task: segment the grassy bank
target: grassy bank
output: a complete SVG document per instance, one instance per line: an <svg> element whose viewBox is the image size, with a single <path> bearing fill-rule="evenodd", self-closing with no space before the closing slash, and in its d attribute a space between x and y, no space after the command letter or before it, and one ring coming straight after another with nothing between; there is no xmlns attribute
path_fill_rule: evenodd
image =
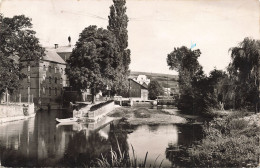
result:
<svg viewBox="0 0 260 168"><path fill-rule="evenodd" d="M127 119L128 124L133 125L141 125L145 124L149 125L156 124L172 124L187 123L187 121L185 118L178 116L170 114L161 109L153 109L141 108L135 107L137 108L133 108L119 107L121 108L116 108L115 110L108 114L108 116L112 117L116 117L125 118L126 121Z"/></svg>
<svg viewBox="0 0 260 168"><path fill-rule="evenodd" d="M260 144L259 138L260 132L259 123L255 122L248 122L251 121L259 121L260 115L250 116L245 116L240 113L234 113L234 114L226 116L222 118L215 118L209 123L204 125L204 129L205 137L202 141L194 145L190 148L183 151L182 155L173 155L175 160L180 160L181 164L185 166L206 167L255 167L259 165L260 149Z"/></svg>

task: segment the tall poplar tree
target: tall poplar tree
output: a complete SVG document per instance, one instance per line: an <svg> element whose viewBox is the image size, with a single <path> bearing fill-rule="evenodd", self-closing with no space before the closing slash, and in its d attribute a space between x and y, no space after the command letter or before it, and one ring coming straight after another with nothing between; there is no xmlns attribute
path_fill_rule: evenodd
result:
<svg viewBox="0 0 260 168"><path fill-rule="evenodd" d="M126 1L124 0L113 0L113 4L110 8L110 15L108 16L109 20L108 30L112 32L115 36L117 40L119 47L120 52L119 50L120 65L117 69L117 77L114 83L116 86L113 91L119 94L123 94L127 89L127 83L128 85L127 79L129 75L130 71L129 70L129 65L131 61L130 56L130 49L126 48L128 47L128 32L127 28L128 22L128 17L126 14Z"/></svg>

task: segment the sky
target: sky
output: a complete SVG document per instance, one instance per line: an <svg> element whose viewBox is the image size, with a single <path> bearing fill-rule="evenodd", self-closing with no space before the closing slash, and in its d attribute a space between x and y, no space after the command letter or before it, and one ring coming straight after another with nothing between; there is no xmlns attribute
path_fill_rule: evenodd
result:
<svg viewBox="0 0 260 168"><path fill-rule="evenodd" d="M195 49L200 49L202 53L198 60L207 74L216 67L218 69L225 69L230 61L230 57L229 48L237 46L245 37L249 37L259 39L260 7L259 0L127 0L126 4L127 8L127 14L129 18L128 26L129 46L128 46L131 51L131 60L130 69L133 71L141 71L155 73L178 74L168 68L166 60L167 54L171 53L175 47L188 46L190 49L191 43L196 43ZM106 28L108 24L109 7L112 5L112 0L1 0L0 12L6 17L23 14L28 17L32 18L33 28L36 32L36 36L40 39L40 43L44 46L52 46L56 43L60 45L68 45L68 36L71 36L72 45L76 43L82 30L90 25Z"/></svg>

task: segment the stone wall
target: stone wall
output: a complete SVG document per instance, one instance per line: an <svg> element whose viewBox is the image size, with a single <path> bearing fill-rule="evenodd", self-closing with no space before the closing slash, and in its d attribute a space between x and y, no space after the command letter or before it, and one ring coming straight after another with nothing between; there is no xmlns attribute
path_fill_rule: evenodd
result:
<svg viewBox="0 0 260 168"><path fill-rule="evenodd" d="M34 108L34 104L33 103L29 104L25 104L25 103L23 104L0 104L0 123L10 121L18 120L23 119L32 115L35 114Z"/></svg>
<svg viewBox="0 0 260 168"><path fill-rule="evenodd" d="M89 111L88 114L89 119L93 120L97 120L101 118L113 110L114 110L115 106L114 101L110 103L106 105L105 105L102 107L94 111Z"/></svg>

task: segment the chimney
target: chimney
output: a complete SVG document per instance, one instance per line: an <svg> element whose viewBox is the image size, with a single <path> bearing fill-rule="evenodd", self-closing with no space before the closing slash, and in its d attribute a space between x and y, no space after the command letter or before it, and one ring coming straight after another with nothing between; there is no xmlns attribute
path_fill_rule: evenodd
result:
<svg viewBox="0 0 260 168"><path fill-rule="evenodd" d="M69 35L68 39L69 43L69 46L71 46L71 37Z"/></svg>
<svg viewBox="0 0 260 168"><path fill-rule="evenodd" d="M56 50L57 47L58 49L58 44L54 44Z"/></svg>

